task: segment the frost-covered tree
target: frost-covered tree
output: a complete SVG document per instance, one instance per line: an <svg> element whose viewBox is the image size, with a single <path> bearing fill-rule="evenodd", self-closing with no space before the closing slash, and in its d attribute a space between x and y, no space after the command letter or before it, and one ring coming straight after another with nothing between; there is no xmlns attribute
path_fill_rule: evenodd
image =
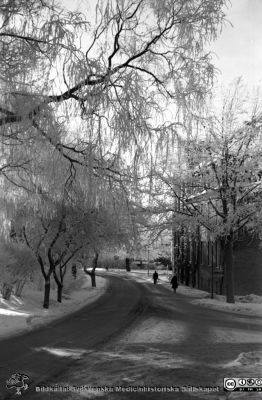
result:
<svg viewBox="0 0 262 400"><path fill-rule="evenodd" d="M154 182L151 189L152 206L149 210L155 217L159 226L165 228L172 226L177 227L180 235L184 235L185 241L196 231L199 226L206 232L211 241L220 240L223 256L227 302L234 302L234 272L233 245L239 232L244 229L258 232L262 197L261 182L262 166L261 162L262 146L262 115L258 103L250 112L238 84L232 93L226 99L223 105L221 113L217 112L205 119L202 134L193 140L181 142L180 155L176 160L176 168L159 169L155 171Z"/></svg>
<svg viewBox="0 0 262 400"><path fill-rule="evenodd" d="M38 263L45 282L44 298L43 307L48 309L51 284L51 278L55 268L59 261L57 248L59 239L61 239L66 230L64 221L65 217L64 212L58 210L54 207L50 208L49 212L43 215L39 209L36 214L32 208L26 207L28 208L22 207L24 208L17 211L12 222L12 228L13 236L17 241L27 245Z"/></svg>
<svg viewBox="0 0 262 400"><path fill-rule="evenodd" d="M262 147L261 136L262 118L259 114L247 122L242 127L235 130L230 124L223 122L218 131L212 123L212 133L206 141L199 144L197 154L205 159L194 173L191 189L185 185L183 204L187 203L185 209L190 211L202 227L208 230L212 241L220 241L223 258L227 302L234 302L234 269L233 246L243 228L248 232L257 229L257 218L262 205L261 168L261 161ZM196 189L200 192L194 197ZM190 189L193 194L189 195Z"/></svg>
<svg viewBox="0 0 262 400"><path fill-rule="evenodd" d="M91 210L113 184L119 189L129 188L129 176L138 170L138 166L144 155L157 153L153 150L162 142L173 138L178 125L187 124L188 118L196 110L212 86L214 71L210 54L205 53L205 43L216 38L223 24L225 0L165 0L160 2L153 0L97 0L93 14L82 9L83 13L66 11L57 1L45 0L28 1L22 0L12 1L6 0L0 4L0 27L1 65L2 73L0 79L0 128L1 158L0 171L9 185L9 195L15 199L24 198L23 188L27 192L26 209L41 210L45 216L49 211L49 200L60 205L68 182L76 181L81 187ZM80 193L68 189L67 197L76 200ZM52 250L58 242L53 231L54 235L48 246L55 240ZM57 216L54 229L60 231ZM45 232L45 228L40 223L41 235ZM173 117L169 124L170 113Z"/></svg>
<svg viewBox="0 0 262 400"><path fill-rule="evenodd" d="M63 192L59 192L60 186L56 187L56 191L49 190L53 183L47 188L45 181L37 187L42 189L34 194L19 196L10 213L11 227L11 236L16 242L27 246L34 258L38 263L45 282L44 299L43 307L48 309L51 283L52 276L57 284L57 301L62 302L63 281L67 265L71 261L82 260L86 268L84 254L98 257L99 253L109 248L126 245L132 240L132 228L129 215L128 202L123 193L106 187L106 181L103 188L99 187L101 183L98 178L95 189L89 188L86 182L82 182L72 178L65 183ZM92 279L92 284L95 283L95 271L96 265L93 265L90 275ZM59 174L61 179L64 174Z"/></svg>
<svg viewBox="0 0 262 400"><path fill-rule="evenodd" d="M87 256L87 257L84 256L78 260L84 265L84 270L91 278L92 286L96 286L95 273L98 263L99 256L104 253L119 249L124 247L128 249L133 246L136 236L136 225L131 217L132 209L132 205L127 203L127 201L120 192L116 192L113 194L118 195L118 198L110 196L107 200L106 204L101 205L96 209L92 210L92 228L89 223L89 244L83 253ZM87 268L88 256L91 261L91 269Z"/></svg>
<svg viewBox="0 0 262 400"><path fill-rule="evenodd" d="M97 1L92 20L88 22L84 14L68 12L57 3L50 0L4 2L0 5L0 37L1 55L0 102L0 121L2 144L9 147L34 140L38 137L46 141L70 163L92 166L96 171L115 175L120 154L125 155L131 143L137 146L149 139L154 129L166 119L164 111L168 107L185 111L199 104L212 84L214 73L210 55L205 53L204 45L207 41L215 39L224 19L224 0L195 0L181 1L167 0L159 2L150 0L121 1L117 0ZM94 148L98 149L95 157L90 156ZM20 162L31 161L26 158Z"/></svg>

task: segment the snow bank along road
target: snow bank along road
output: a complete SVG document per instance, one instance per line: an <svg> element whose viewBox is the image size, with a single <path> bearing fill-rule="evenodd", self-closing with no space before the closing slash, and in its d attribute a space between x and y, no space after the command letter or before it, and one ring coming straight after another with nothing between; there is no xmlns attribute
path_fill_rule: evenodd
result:
<svg viewBox="0 0 262 400"><path fill-rule="evenodd" d="M13 373L20 372L29 375L29 391L23 391L23 398L42 399L80 399L84 398L121 399L232 399L254 399L261 398L258 394L242 393L232 393L227 398L222 389L223 377L261 376L261 318L212 310L191 304L186 296L174 293L164 285L154 285L149 282L134 282L131 274L121 278L111 275L109 279L109 289L98 301L61 321L22 336L0 342L1 366L0 370L2 395L4 399L14 398L14 389L4 390L5 382ZM51 386L55 388L62 387L67 388L67 392L35 393L35 386L46 388ZM212 392L190 390L200 386L218 388ZM159 388L178 388L178 392L159 392ZM153 391L135 392L136 386L148 388ZM106 386L109 391L102 391Z"/></svg>

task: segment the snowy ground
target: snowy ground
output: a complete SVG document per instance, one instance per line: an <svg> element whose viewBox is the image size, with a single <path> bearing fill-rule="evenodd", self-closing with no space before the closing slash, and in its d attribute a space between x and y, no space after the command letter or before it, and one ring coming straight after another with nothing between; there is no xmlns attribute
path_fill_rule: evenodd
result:
<svg viewBox="0 0 262 400"><path fill-rule="evenodd" d="M48 310L42 308L43 299L43 291L36 290L31 286L26 288L21 298L12 295L10 301L6 301L0 295L0 339L25 332L75 311L85 305L94 301L105 292L106 284L106 280L101 277L96 277L97 288L91 288L90 278L82 271L78 271L78 276L75 281L72 277L65 287L62 303L56 302L56 290L51 290L50 299L50 306Z"/></svg>
<svg viewBox="0 0 262 400"><path fill-rule="evenodd" d="M198 304L204 307L210 308L218 310L239 313L247 315L262 316L262 296L258 296L254 294L249 294L245 296L235 296L235 304L226 303L226 297L219 295L214 295L214 299L210 299L210 295L208 292L181 285L180 284L176 292L194 298L191 300L192 304ZM152 277L153 271L150 271L149 276L147 271L143 270L137 270L131 272L131 276L137 281L142 282L152 282ZM167 286L171 291L170 283L171 275L170 271L158 271L159 277L158 284ZM114 270L118 274L126 275L126 272Z"/></svg>
<svg viewBox="0 0 262 400"><path fill-rule="evenodd" d="M189 318L190 313L180 313L179 305L175 300L169 282L170 277L166 271L159 271L159 285L152 285L152 271L147 276L147 271L132 271L131 273L115 270L108 273L130 278L146 284L148 293L151 297L151 307L138 317L137 321L113 341L95 351L91 351L77 359L76 364L51 384L83 386L88 385L90 389L58 394L49 398L82 399L135 399L217 400L246 399L258 400L262 398L262 393L225 393L221 388L223 377L262 377L262 340L261 331L254 327L261 322L262 297L253 295L236 298L236 304L227 304L223 295L211 300L206 292L180 285L176 293L184 295L189 309L198 305L196 309L199 315L204 308L220 310L234 313L235 326L230 323L232 313L228 315L228 320L218 322L209 320L203 312L201 322L197 318ZM90 286L90 278L84 275L72 284L62 304L57 304L53 293L49 311L41 309L43 293L28 292L22 300L13 297L9 304L0 299L0 337L8 334L30 329L42 323L74 311L90 301L94 301L105 289L105 279L97 278L98 287L94 290ZM133 387L140 386L155 387L176 386L182 388L186 385L212 387L220 387L219 392L142 393L109 393L92 389L99 387ZM170 292L161 290L163 284ZM66 355L74 360L74 353ZM56 356L65 357L64 353ZM83 283L80 291L78 287Z"/></svg>
<svg viewBox="0 0 262 400"><path fill-rule="evenodd" d="M133 271L129 273L116 270L109 273L123 276L126 279L133 279L144 284L150 301L148 306L131 326L113 341L99 349L92 351L78 361L71 370L59 377L59 385L73 385L80 388L78 392L73 391L61 396L57 393L57 398L76 399L86 399L121 400L153 400L165 399L188 400L227 400L248 399L257 400L262 398L262 393L224 393L223 388L223 377L262 377L262 336L257 324L262 326L260 317L261 298L253 295L237 300L236 305L228 305L221 296L213 300L206 298L208 293L180 285L177 292L186 296L182 298L173 294L166 271L159 271L160 279L157 285L152 285L151 270L149 277L145 271ZM179 387L179 393L159 393L156 388L152 393L124 392L116 392L116 387L130 388L143 387L157 388L164 387ZM190 386L198 389L199 385L218 389L218 391L208 392L196 391L190 393ZM228 315L212 313L210 309L204 311L204 307L225 311ZM166 286L170 292L162 290L161 285ZM191 314L194 308L196 315ZM113 393L108 391L113 387ZM229 310L235 314L228 314ZM86 389L80 389L85 385Z"/></svg>

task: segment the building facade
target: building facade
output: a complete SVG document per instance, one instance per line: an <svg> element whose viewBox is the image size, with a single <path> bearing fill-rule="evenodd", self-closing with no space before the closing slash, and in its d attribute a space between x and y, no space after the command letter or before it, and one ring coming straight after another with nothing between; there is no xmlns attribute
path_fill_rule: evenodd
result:
<svg viewBox="0 0 262 400"><path fill-rule="evenodd" d="M204 229L199 227L197 231L192 234L186 229L181 228L178 230L174 229L173 238L174 268L177 273L181 283L207 291L213 294L225 294L224 264L223 255L223 249L220 239L212 240ZM243 230L235 239L233 248L234 270L234 286L236 295L244 295L251 294L262 295L262 240L257 236L251 236L247 231Z"/></svg>

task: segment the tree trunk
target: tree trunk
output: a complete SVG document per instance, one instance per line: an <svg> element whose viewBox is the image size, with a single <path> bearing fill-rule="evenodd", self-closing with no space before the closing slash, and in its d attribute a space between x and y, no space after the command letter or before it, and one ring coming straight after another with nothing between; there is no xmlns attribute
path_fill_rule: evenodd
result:
<svg viewBox="0 0 262 400"><path fill-rule="evenodd" d="M49 270L46 274L45 269L45 265L43 260L39 253L37 257L37 258L41 268L41 271L45 281L44 288L44 297L43 308L49 309L50 291L51 287L50 282L50 278L53 268L53 264L49 266Z"/></svg>
<svg viewBox="0 0 262 400"><path fill-rule="evenodd" d="M84 267L84 272L88 275L90 276L91 280L91 285L92 287L96 287L96 279L95 270L91 269L93 270L89 271L85 268Z"/></svg>
<svg viewBox="0 0 262 400"><path fill-rule="evenodd" d="M61 303L62 303L62 296L63 288L63 284L59 283L57 283L57 301Z"/></svg>
<svg viewBox="0 0 262 400"><path fill-rule="evenodd" d="M92 270L90 274L91 278L91 281L92 287L96 287L96 278L95 271L97 267L98 263L99 252L95 252L95 255L93 261L93 266Z"/></svg>
<svg viewBox="0 0 262 400"><path fill-rule="evenodd" d="M92 270L90 271L89 272L85 266L83 271L91 277L91 285L92 287L96 287L96 276L95 272L97 265L99 255L100 254L96 252L92 262Z"/></svg>
<svg viewBox="0 0 262 400"><path fill-rule="evenodd" d="M96 287L96 278L95 271L93 271L90 273L91 279L91 281L92 287Z"/></svg>
<svg viewBox="0 0 262 400"><path fill-rule="evenodd" d="M129 272L131 271L130 264L130 259L128 257L125 259L126 271Z"/></svg>
<svg viewBox="0 0 262 400"><path fill-rule="evenodd" d="M234 280L233 269L234 265L233 260L233 241L232 236L228 236L224 245L224 272L225 276L226 294L227 303L235 303L234 294Z"/></svg>
<svg viewBox="0 0 262 400"><path fill-rule="evenodd" d="M200 276L201 260L201 256L202 248L200 234L200 228L198 225L197 236L197 254L196 271L196 285L199 290L200 287Z"/></svg>
<svg viewBox="0 0 262 400"><path fill-rule="evenodd" d="M63 271L61 267L60 266L60 271L59 269L60 275L60 280L58 277L55 267L53 271L53 276L57 286L57 302L58 302L62 303L62 299L63 285L63 280L65 272L65 270L63 274Z"/></svg>
<svg viewBox="0 0 262 400"><path fill-rule="evenodd" d="M47 308L49 308L50 292L51 285L50 284L50 278L49 278L45 280L44 295L44 299L43 308L49 309Z"/></svg>

